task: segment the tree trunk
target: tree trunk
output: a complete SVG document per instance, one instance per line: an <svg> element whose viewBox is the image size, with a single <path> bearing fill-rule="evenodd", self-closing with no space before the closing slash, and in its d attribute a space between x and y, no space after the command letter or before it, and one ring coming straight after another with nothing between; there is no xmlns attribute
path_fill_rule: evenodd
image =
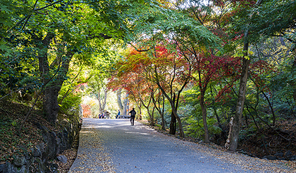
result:
<svg viewBox="0 0 296 173"><path fill-rule="evenodd" d="M175 112L176 119L177 119L179 128L180 137L184 138L185 136L183 129L182 123L180 117L178 116L176 116L177 115Z"/></svg>
<svg viewBox="0 0 296 173"><path fill-rule="evenodd" d="M151 95L151 97L155 107L160 115L162 120L161 124L162 128L162 130L165 130L165 125L164 114L165 98L163 94L162 95L160 90L159 93L160 94L157 99L157 101L156 99L155 101L154 94ZM162 104L162 108L164 109L161 109L161 102ZM163 97L162 98L162 99L159 98Z"/></svg>
<svg viewBox="0 0 296 173"><path fill-rule="evenodd" d="M122 88L118 89L116 93L117 97L117 101L120 112L124 113L123 112L123 105L121 100L121 96Z"/></svg>
<svg viewBox="0 0 296 173"><path fill-rule="evenodd" d="M41 41L42 43L39 47L38 57L39 63L39 69L41 76L43 85L45 85L46 84L44 92L43 109L48 121L53 124L55 124L56 119L59 108L57 100L57 94L59 90L55 89L54 88L53 84L51 82L49 85L50 77L49 71L50 71L47 52L52 38L54 37L54 34L50 33L48 33L45 38Z"/></svg>
<svg viewBox="0 0 296 173"><path fill-rule="evenodd" d="M164 110L165 104L165 98L163 94L162 96L162 100L163 98L162 102L163 104L162 109L160 115L161 115L162 123L162 130L166 130L165 124L166 124L164 117L164 112L165 108Z"/></svg>
<svg viewBox="0 0 296 173"><path fill-rule="evenodd" d="M204 141L205 143L209 143L210 142L209 139L209 134L207 124L207 115L206 106L204 100L204 91L201 92L200 104L202 111L203 123L204 127L205 137Z"/></svg>
<svg viewBox="0 0 296 173"><path fill-rule="evenodd" d="M292 67L293 71L295 71L296 69L296 59L295 57ZM296 89L295 89L291 92L293 92L293 97L295 103L296 101ZM295 86L296 84L295 85L296 82L292 82L292 86Z"/></svg>
<svg viewBox="0 0 296 173"><path fill-rule="evenodd" d="M247 58L248 54L249 43L248 40L248 34L249 30L247 29L246 28L244 35L244 45L243 49L244 53L242 69L240 81L240 85L238 94L238 98L237 102L235 116L234 114L233 120L232 131L229 132L229 135L227 141L230 141L228 150L233 152L236 151L238 144L239 135L240 127L242 116L242 114L244 107L245 96L247 83L249 65L250 63L250 58ZM261 4L262 0L257 0L256 4L254 5L258 6ZM252 16L251 14L250 17ZM227 142L225 145L226 146Z"/></svg>
<svg viewBox="0 0 296 173"><path fill-rule="evenodd" d="M62 62L60 69L57 73L59 73L57 75L52 82L50 82L48 86L46 86L44 97L44 108L47 118L47 119L50 123L55 124L59 110L59 106L57 98L58 98L59 92L67 75L69 67L69 65L73 55L73 53L69 51L66 55L66 59Z"/></svg>
<svg viewBox="0 0 296 173"><path fill-rule="evenodd" d="M101 115L104 111L106 106L107 95L107 91L108 92L106 88L104 91L104 96L102 97L104 97L102 100L100 90L98 91L98 95L99 107L99 111Z"/></svg>
<svg viewBox="0 0 296 173"><path fill-rule="evenodd" d="M142 110L141 112L142 105L140 101L137 105L138 105L139 112L138 117L139 120L142 120Z"/></svg>
<svg viewBox="0 0 296 173"><path fill-rule="evenodd" d="M175 135L176 131L176 118L173 113L171 113L171 117L170 128L169 134Z"/></svg>
<svg viewBox="0 0 296 173"><path fill-rule="evenodd" d="M129 104L128 95L129 95L127 92L124 100L123 103L123 116L127 116L128 114L129 108Z"/></svg>
<svg viewBox="0 0 296 173"><path fill-rule="evenodd" d="M154 71L155 69L156 78L155 76L157 87L161 90L163 95L169 100L172 110L173 115L174 115L178 122L179 126L180 133L180 137L185 137L185 135L183 129L181 120L177 113L178 104L179 100L180 94L188 83L189 82L189 78L186 78L186 79L183 84L181 88L181 90L180 88L177 95L177 99L174 92L172 92L173 85L170 86L171 90L170 95L172 96L170 96L166 93L164 89L161 85L159 80L157 71L157 67L155 65Z"/></svg>
<svg viewBox="0 0 296 173"><path fill-rule="evenodd" d="M171 102L172 111L175 117L178 122L180 137L184 138L185 136L183 129L182 123L180 118L177 113L178 104L179 96L177 99L174 93L173 100L173 102Z"/></svg>
<svg viewBox="0 0 296 173"><path fill-rule="evenodd" d="M155 106L152 108L151 119L151 126L155 126L154 116Z"/></svg>
<svg viewBox="0 0 296 173"><path fill-rule="evenodd" d="M59 90L61 89L58 87L47 87L47 89L45 89L44 97L43 108L44 109L47 120L48 121L52 124L55 124L59 110L58 99L57 101Z"/></svg>
<svg viewBox="0 0 296 173"><path fill-rule="evenodd" d="M244 105L246 89L248 75L248 71L250 62L250 59L246 59L248 48L248 43L247 40L244 44L244 53L242 69L240 81L240 85L238 94L238 98L237 103L235 115L234 114L233 121L232 130L229 135L229 139L228 140L230 141L229 146L229 151L236 151L238 144L240 127Z"/></svg>

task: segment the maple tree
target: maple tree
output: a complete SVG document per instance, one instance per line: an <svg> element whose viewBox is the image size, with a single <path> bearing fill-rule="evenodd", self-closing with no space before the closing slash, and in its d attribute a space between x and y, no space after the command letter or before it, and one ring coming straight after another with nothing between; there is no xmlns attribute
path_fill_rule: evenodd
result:
<svg viewBox="0 0 296 173"><path fill-rule="evenodd" d="M208 3L204 3L197 1L190 1L186 4L189 8L186 8L182 11L189 13L189 15L201 25L207 27L212 33L214 35L220 38L221 40L217 39L221 45L219 46L214 46L215 44L210 44L206 42L199 42L191 33L190 29L182 30L176 34L175 34L174 38L180 52L183 56L190 64L193 70L193 78L197 84L199 88L200 93L198 98L201 108L201 112L203 119L203 126L205 134L205 142L209 143L209 134L207 124L207 110L205 100L206 90L208 89L208 85L212 82L219 82L222 78L226 78L235 74L236 74L230 82L230 86L226 86L222 89L217 97L218 99L231 85L231 84L237 80L237 74L233 72L238 70L239 64L239 60L228 55L223 56L220 51L223 46L226 47L228 41L227 35L224 30L220 24L221 19L225 13L224 13L222 9L220 14L213 10L216 4ZM225 8L222 2L215 2L219 4L221 8Z"/></svg>
<svg viewBox="0 0 296 173"><path fill-rule="evenodd" d="M114 90L122 89L126 90L129 95L129 97L132 97L134 101L136 101L137 104L140 109L140 105L144 106L147 110L150 117L150 119L152 115L149 110L151 99L147 85L149 85L149 82L145 81L145 67L147 66L147 62L144 55L140 55L136 50L132 49L131 50L128 55L126 60L119 61L116 66L117 66L117 73L113 75L113 76L108 84L108 87L113 89ZM148 101L146 104L145 102L148 97ZM153 119L152 117L151 122L153 125Z"/></svg>
<svg viewBox="0 0 296 173"><path fill-rule="evenodd" d="M172 118L170 128L170 133L174 134L174 127L175 125L173 121L175 117L178 122L180 137L184 137L184 135L182 123L177 111L180 99L181 93L190 81L191 77L191 68L188 62L184 59L180 57L180 55L173 52L161 46L155 46L153 54L153 60L155 61L154 66L154 71L153 80L157 85L162 92L162 93L166 98L169 102L172 109Z"/></svg>
<svg viewBox="0 0 296 173"><path fill-rule="evenodd" d="M177 110L181 92L189 81L190 79L190 70L185 60L179 57L175 53L171 52L167 49L162 46L157 46L150 52L139 52L133 49L128 57L126 61L121 62L119 70L120 81L124 81L121 85L127 90L135 96L136 95L140 100L142 104L148 111L152 125L153 123L153 113L150 113L149 106L152 102L152 98L154 99L155 87L159 88L164 96L169 100L172 110L171 133L175 134L175 129L176 124L175 119L178 121L180 134L183 138L184 134L181 120L178 115ZM143 98L141 97L148 97L148 101L146 105ZM154 109L155 109L156 104L154 104ZM157 101L153 101L154 103Z"/></svg>
<svg viewBox="0 0 296 173"><path fill-rule="evenodd" d="M196 70L198 75L195 79L199 87L200 91L200 95L198 99L200 100L200 105L202 110L202 114L205 131L205 142L209 142L209 133L207 127L207 111L206 109L207 105L205 101L205 96L207 88L208 90L209 83L215 82L219 82L223 78L231 77L231 80L230 80L228 85L225 85L223 89L221 89L216 97L216 99L220 99L220 98L224 92L225 93L232 85L238 78L238 74L233 71L238 71L240 63L238 58L228 57L217 57L213 55L210 55L210 57L205 57L201 55L196 57L202 57L197 59L197 63L194 70Z"/></svg>

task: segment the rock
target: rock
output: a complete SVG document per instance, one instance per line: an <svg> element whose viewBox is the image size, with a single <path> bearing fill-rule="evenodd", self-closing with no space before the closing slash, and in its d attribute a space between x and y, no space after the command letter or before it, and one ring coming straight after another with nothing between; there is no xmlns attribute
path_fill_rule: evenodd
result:
<svg viewBox="0 0 296 173"><path fill-rule="evenodd" d="M42 130L42 136L44 140L45 143L48 143L50 134L49 133L48 131L44 130Z"/></svg>
<svg viewBox="0 0 296 173"><path fill-rule="evenodd" d="M65 150L67 149L67 137L66 139L60 131L57 135L61 141L60 142L59 149L60 147L60 153L61 153Z"/></svg>
<svg viewBox="0 0 296 173"><path fill-rule="evenodd" d="M56 147L57 145L56 150L56 154L58 154L62 152L61 149L61 139L58 137L56 137Z"/></svg>
<svg viewBox="0 0 296 173"><path fill-rule="evenodd" d="M6 162L6 167L5 171L7 171L3 173L16 173L17 171L17 170L10 162Z"/></svg>
<svg viewBox="0 0 296 173"><path fill-rule="evenodd" d="M6 164L5 163L1 163L0 166L0 173L4 173L7 172L6 169Z"/></svg>
<svg viewBox="0 0 296 173"><path fill-rule="evenodd" d="M283 157L278 157L277 160L287 160Z"/></svg>
<svg viewBox="0 0 296 173"><path fill-rule="evenodd" d="M33 122L33 123L38 129L43 130L43 129L40 123L36 122Z"/></svg>
<svg viewBox="0 0 296 173"><path fill-rule="evenodd" d="M20 166L22 167L17 169L18 173L23 173L28 172L26 170L26 166L24 165L22 166Z"/></svg>
<svg viewBox="0 0 296 173"><path fill-rule="evenodd" d="M292 156L288 159L292 161L296 160L296 155Z"/></svg>
<svg viewBox="0 0 296 173"><path fill-rule="evenodd" d="M58 165L56 164L50 163L48 166L50 172L53 173L58 173Z"/></svg>
<svg viewBox="0 0 296 173"><path fill-rule="evenodd" d="M281 152L277 152L274 156L279 157L283 157L284 155L285 154Z"/></svg>
<svg viewBox="0 0 296 173"><path fill-rule="evenodd" d="M276 156L268 155L269 156L265 156L261 159L275 160L278 158Z"/></svg>
<svg viewBox="0 0 296 173"><path fill-rule="evenodd" d="M46 162L43 162L38 156L35 160L35 165L37 162L37 167L35 168L39 171L38 172L42 173L40 172L49 172L46 166Z"/></svg>
<svg viewBox="0 0 296 173"><path fill-rule="evenodd" d="M293 155L291 151L289 150L285 152L285 157L288 158L292 157Z"/></svg>
<svg viewBox="0 0 296 173"><path fill-rule="evenodd" d="M25 159L27 160L31 159L31 156L29 152L24 152Z"/></svg>
<svg viewBox="0 0 296 173"><path fill-rule="evenodd" d="M56 158L63 163L67 163L67 157L63 155L61 155Z"/></svg>
<svg viewBox="0 0 296 173"><path fill-rule="evenodd" d="M14 165L19 167L25 165L26 164L26 160L24 156L16 156L14 160L13 159L13 163Z"/></svg>
<svg viewBox="0 0 296 173"><path fill-rule="evenodd" d="M46 151L47 149L46 153L47 157L49 160L54 159L56 158L57 152L57 146L56 135L52 130L50 133L49 131L48 141Z"/></svg>
<svg viewBox="0 0 296 173"><path fill-rule="evenodd" d="M66 124L67 126L61 131L57 134L53 131L49 130L48 128L43 125L38 123L34 123L36 127L42 130L42 135L45 143L40 143L30 149L31 151L28 150L27 147L21 145L18 147L24 150L23 156L18 156L14 155L13 157L14 159L12 163L8 162L0 162L0 173L20 173L35 172L44 173L49 172L54 173L58 173L58 164L49 163L48 160L56 159L63 163L67 163L67 157L63 155L56 157L58 153L66 149L71 147L76 134L78 134L79 130L78 124L72 123L74 124Z"/></svg>
<svg viewBox="0 0 296 173"><path fill-rule="evenodd" d="M65 127L63 131L63 137L65 141L65 148L71 148L71 142L69 142L69 132L66 127Z"/></svg>
<svg viewBox="0 0 296 173"><path fill-rule="evenodd" d="M237 152L244 154L247 154L247 152L243 150L241 150Z"/></svg>
<svg viewBox="0 0 296 173"><path fill-rule="evenodd" d="M39 148L36 146L37 147L33 149L33 154L32 152L33 157L41 157L42 154Z"/></svg>
<svg viewBox="0 0 296 173"><path fill-rule="evenodd" d="M42 154L45 150L45 144L43 142L41 143L36 146L41 152Z"/></svg>
<svg viewBox="0 0 296 173"><path fill-rule="evenodd" d="M58 136L56 140L58 146L59 144L60 146L61 140Z"/></svg>

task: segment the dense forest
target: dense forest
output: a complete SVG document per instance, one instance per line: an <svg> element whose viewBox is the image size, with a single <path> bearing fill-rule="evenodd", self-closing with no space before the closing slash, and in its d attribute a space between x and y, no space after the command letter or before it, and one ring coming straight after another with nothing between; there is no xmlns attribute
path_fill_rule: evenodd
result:
<svg viewBox="0 0 296 173"><path fill-rule="evenodd" d="M37 0L0 0L0 88L1 116L0 129L1 141L1 161L12 159L14 153L24 151L19 144L30 147L30 136L24 140L20 137L13 140L7 135L24 137L34 135L31 128L46 129L61 129L69 123L79 121L79 114L84 95L90 95L96 98L99 103L97 114L106 111L107 93L116 93L116 97L113 101L121 112L125 113L127 104L136 108L138 119L147 119L149 124L180 138L190 138L208 143L213 142L233 152L239 150L253 156L292 160L296 160L296 71L296 36L295 32L296 12L296 0L193 0L176 1L154 0ZM36 138L41 138L41 131Z"/></svg>

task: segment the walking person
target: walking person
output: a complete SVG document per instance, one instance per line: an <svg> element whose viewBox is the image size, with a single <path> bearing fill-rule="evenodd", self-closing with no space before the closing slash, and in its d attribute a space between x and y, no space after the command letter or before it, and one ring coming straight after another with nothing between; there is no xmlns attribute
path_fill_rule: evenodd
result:
<svg viewBox="0 0 296 173"><path fill-rule="evenodd" d="M136 112L133 107L132 109L129 113L131 114L131 119L130 119L132 127L134 125L134 121L136 113Z"/></svg>
<svg viewBox="0 0 296 173"><path fill-rule="evenodd" d="M118 110L118 114L116 115L116 119L119 118L120 114L120 110Z"/></svg>

